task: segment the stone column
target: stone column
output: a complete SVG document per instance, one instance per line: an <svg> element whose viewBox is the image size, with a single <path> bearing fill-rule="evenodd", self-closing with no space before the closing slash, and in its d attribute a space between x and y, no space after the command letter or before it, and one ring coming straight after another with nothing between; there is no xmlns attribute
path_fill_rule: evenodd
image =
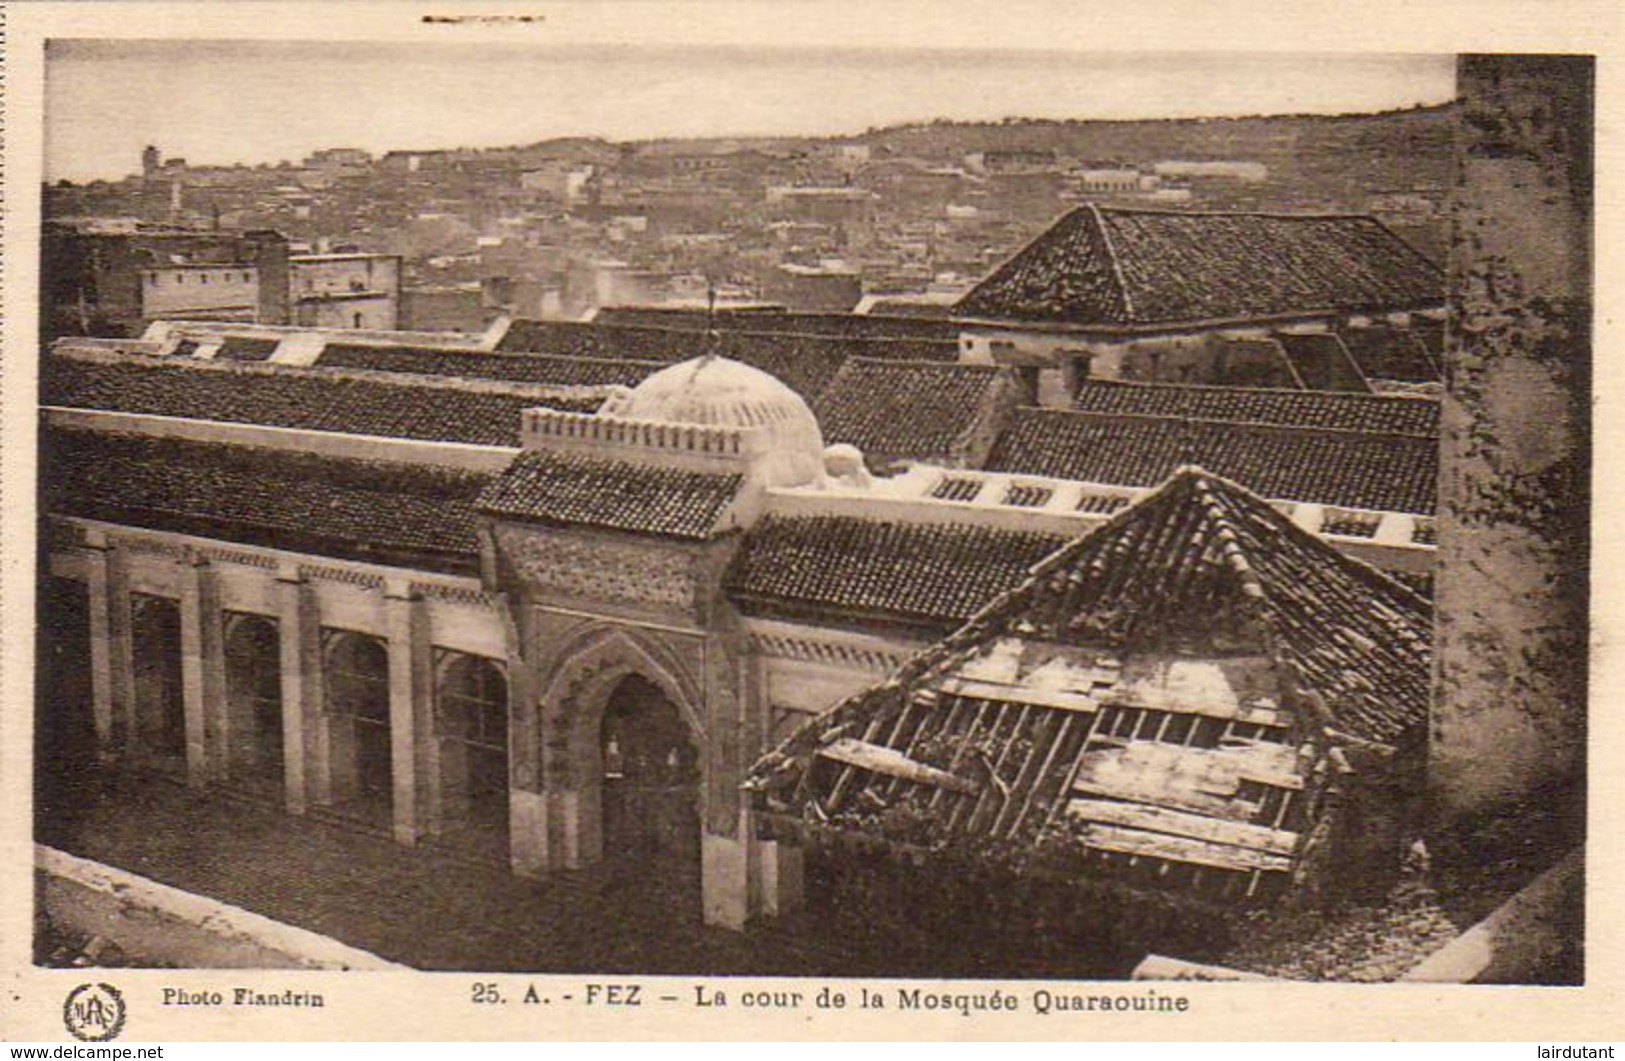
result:
<svg viewBox="0 0 1625 1061"><path fill-rule="evenodd" d="M436 699L434 657L428 608L431 604L420 595L413 595L409 602L411 693L413 706L415 773L414 796L419 829L422 835L439 835L444 827L442 787L443 773L441 760L442 748L435 716Z"/></svg>
<svg viewBox="0 0 1625 1061"><path fill-rule="evenodd" d="M1583 836L1588 606L1591 162L1594 61L1586 57L1471 56L1459 60L1458 83L1462 101L1451 274L1453 314L1449 327L1442 427L1439 569L1436 582L1435 691L1429 769L1433 845L1446 861L1469 873L1490 858L1553 861Z"/></svg>
<svg viewBox="0 0 1625 1061"><path fill-rule="evenodd" d="M319 631L314 595L309 585L302 581L296 564L284 564L278 571L275 590L278 615L278 636L280 657L285 803L288 813L303 815L315 793L316 778L326 776L325 764L314 761L315 737L319 729L322 700Z"/></svg>
<svg viewBox="0 0 1625 1061"><path fill-rule="evenodd" d="M804 854L799 845L785 840L759 840L756 846L761 899L760 914L770 917L781 916L801 907L804 902ZM752 735L754 751L748 758L750 764L770 749L773 731L773 707L769 693L766 661L751 640L744 639L741 647L744 695L756 724Z"/></svg>
<svg viewBox="0 0 1625 1061"><path fill-rule="evenodd" d="M181 563L179 597L183 708L185 716L187 780L189 787L198 788L226 776L229 726L224 691L224 664L217 576L203 557L190 556Z"/></svg>
<svg viewBox="0 0 1625 1061"><path fill-rule="evenodd" d="M804 880L805 868L803 851L799 846L782 841L762 841L758 844L762 900L761 914L771 917L781 916L801 907L805 900Z"/></svg>
<svg viewBox="0 0 1625 1061"><path fill-rule="evenodd" d="M133 613L126 553L116 542L110 542L106 552L107 588L107 636L111 698L115 744L125 754L139 756L140 729L135 688L133 626Z"/></svg>
<svg viewBox="0 0 1625 1061"><path fill-rule="evenodd" d="M762 907L761 884L761 855L749 813L741 810L734 828L726 834L715 833L710 822L705 825L702 835L702 900L704 923L741 932Z"/></svg>
<svg viewBox="0 0 1625 1061"><path fill-rule="evenodd" d="M528 877L540 877L549 869L547 804L542 788L540 716L535 676L524 656L522 631L514 616L511 603L505 594L494 594L496 607L504 628L509 698L508 745L509 749L509 827L510 865L515 874Z"/></svg>
<svg viewBox="0 0 1625 1061"><path fill-rule="evenodd" d="M107 759L116 754L113 660L114 652L111 633L109 589L110 577L110 550L104 535L94 528L84 531L84 540L87 576L88 615L93 718L99 758Z"/></svg>
<svg viewBox="0 0 1625 1061"><path fill-rule="evenodd" d="M763 671L741 636L709 642L706 675L709 716L714 735L711 783L705 793L708 805L702 838L702 904L705 923L741 931L758 915L776 916L794 909L802 900L802 854L791 845L759 839L751 808L738 789L747 769L765 747L766 734L770 733Z"/></svg>
<svg viewBox="0 0 1625 1061"><path fill-rule="evenodd" d="M416 845L424 824L420 810L421 756L418 743L422 728L421 686L415 650L420 638L417 628L422 625L421 602L414 599L406 580L392 579L386 584L384 605L387 636L392 787L392 830L395 841L404 845Z"/></svg>

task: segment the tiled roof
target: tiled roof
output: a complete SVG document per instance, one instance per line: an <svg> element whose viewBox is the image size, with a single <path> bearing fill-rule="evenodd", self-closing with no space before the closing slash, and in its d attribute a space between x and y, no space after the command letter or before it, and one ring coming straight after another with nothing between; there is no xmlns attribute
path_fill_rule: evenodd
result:
<svg viewBox="0 0 1625 1061"><path fill-rule="evenodd" d="M252 447L51 428L42 445L43 506L47 511L130 525L359 560L389 561L405 554L414 564L459 570L472 569L478 552L473 501L490 476L468 471L256 449Z"/></svg>
<svg viewBox="0 0 1625 1061"><path fill-rule="evenodd" d="M479 498L480 509L497 515L552 523L573 524L699 540L712 537L743 484L743 476L666 468L636 462L538 450L521 453Z"/></svg>
<svg viewBox="0 0 1625 1061"><path fill-rule="evenodd" d="M665 362L532 354L506 354L478 351L457 351L427 348L328 343L315 363L318 367L356 369L569 386L634 385L665 366Z"/></svg>
<svg viewBox="0 0 1625 1061"><path fill-rule="evenodd" d="M711 317L704 309L629 306L601 308L594 317L594 324L670 328L705 331L714 326L718 330L845 337L863 339L904 339L958 341L959 328L943 316L933 317L873 314L815 312L730 312L724 308Z"/></svg>
<svg viewBox="0 0 1625 1061"><path fill-rule="evenodd" d="M1438 442L1428 437L1147 416L1021 408L992 451L987 470L1147 488L1164 480L1180 466L1197 463L1270 499L1429 515L1437 508Z"/></svg>
<svg viewBox="0 0 1625 1061"><path fill-rule="evenodd" d="M768 515L749 531L726 577L726 589L746 611L843 611L861 616L941 627L959 623L1023 580L1031 567L1066 541L1062 536L972 526L884 523L849 517Z"/></svg>
<svg viewBox="0 0 1625 1061"><path fill-rule="evenodd" d="M1409 591L1298 528L1266 502L1198 469L1185 469L1155 493L1058 550L954 633L908 661L895 675L808 723L753 768L748 784L765 810L800 817L814 830L846 830L933 852L953 847L970 858L1112 882L1130 889L1178 894L1198 901L1242 904L1277 895L1291 886L1304 835L1316 829L1328 745L1370 742L1412 749L1425 737L1430 687L1431 610Z"/></svg>
<svg viewBox="0 0 1625 1061"><path fill-rule="evenodd" d="M1364 739L1389 742L1414 734L1426 721L1429 699L1429 660L1432 618L1427 602L1394 580L1296 526L1287 517L1240 486L1202 471L1186 469L1156 493L1076 542L1046 565L1048 582L1035 578L1024 605L1033 606L1054 593L1067 593L1068 628L1075 633L1086 628L1116 644L1135 645L1194 619L1200 602L1240 593L1269 632L1274 649L1296 673L1300 688L1318 694L1340 730ZM1112 576L1130 569L1136 577L1125 582Z"/></svg>
<svg viewBox="0 0 1625 1061"><path fill-rule="evenodd" d="M1363 375L1347 350L1334 333L1294 334L1281 333L1276 338L1304 386L1312 390L1360 393L1370 393Z"/></svg>
<svg viewBox="0 0 1625 1061"><path fill-rule="evenodd" d="M722 330L714 337L698 330L550 321L514 320L498 345L500 352L535 352L581 357L679 362L711 352L746 363L774 375L810 402L816 399L846 359L857 356L898 360L955 361L959 352L953 340L869 339L787 333Z"/></svg>
<svg viewBox="0 0 1625 1061"><path fill-rule="evenodd" d="M1349 328L1338 333L1341 340L1367 379L1391 380L1410 383L1436 382L1441 378L1437 365L1429 355L1424 341L1413 331L1377 325L1364 328Z"/></svg>
<svg viewBox="0 0 1625 1061"><path fill-rule="evenodd" d="M1371 217L1240 213L1167 212L1088 205L1071 211L977 286L955 306L958 317L1118 328L1363 310L1397 310L1443 304L1443 272Z"/></svg>
<svg viewBox="0 0 1625 1061"><path fill-rule="evenodd" d="M1383 433L1437 436L1439 428L1439 404L1437 400L1292 390L1132 383L1102 380L1086 380L1081 383L1073 407L1082 412L1141 415Z"/></svg>
<svg viewBox="0 0 1625 1061"><path fill-rule="evenodd" d="M561 404L543 388L500 383L470 383L425 377L389 376L379 373L344 373L279 366L214 365L207 362L100 354L93 356L57 353L45 358L41 401L48 405L416 439L507 446L517 445L522 409Z"/></svg>
<svg viewBox="0 0 1625 1061"><path fill-rule="evenodd" d="M1004 368L933 362L896 362L855 358L847 360L813 408L827 442L856 445L872 463L905 460L979 466L987 454L974 452L978 439L992 440L1004 415L1015 406L1018 390L1012 373Z"/></svg>

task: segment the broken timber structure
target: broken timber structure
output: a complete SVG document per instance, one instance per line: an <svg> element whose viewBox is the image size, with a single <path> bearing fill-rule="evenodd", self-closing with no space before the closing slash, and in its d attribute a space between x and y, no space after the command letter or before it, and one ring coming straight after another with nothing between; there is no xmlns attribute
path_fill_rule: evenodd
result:
<svg viewBox="0 0 1625 1061"><path fill-rule="evenodd" d="M1371 567L1335 552L1240 486L1188 467L1156 491L1039 563L1028 580L876 686L805 726L757 764L748 783L769 835L873 854L884 850L916 864L939 858L997 873L1048 879L1136 905L1207 914L1247 911L1291 894L1305 897L1354 879L1378 881L1399 864L1421 778L1428 691L1431 617L1425 600Z"/></svg>

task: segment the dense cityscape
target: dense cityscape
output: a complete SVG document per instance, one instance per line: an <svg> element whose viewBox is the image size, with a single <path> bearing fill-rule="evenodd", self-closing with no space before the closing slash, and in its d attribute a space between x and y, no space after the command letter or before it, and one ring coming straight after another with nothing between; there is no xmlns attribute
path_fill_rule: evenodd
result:
<svg viewBox="0 0 1625 1061"><path fill-rule="evenodd" d="M297 163L217 166L147 148L129 177L46 187L42 301L39 832L50 879L35 938L41 964L203 965L217 943L172 909L175 893L332 936L317 946L261 928L243 962L497 970L1147 978L1574 982L1582 713L1540 653L1509 697L1482 646L1521 627L1496 610L1576 597L1566 555L1459 532L1485 510L1540 542L1572 542L1584 506L1581 446L1551 441L1535 487L1473 487L1511 472L1450 418L1451 358L1476 336L1452 301L1465 216L1510 208L1458 179L1463 140L1522 126L1464 122L1455 104L1369 114L1170 120L904 124L835 138L583 139L465 150L322 148ZM1516 959L1490 961L1461 940L1518 901L1562 907ZM79 892L143 896L176 930L132 940ZM1581 340L1548 387L1493 380L1523 401L1567 402ZM1531 314L1581 320L1584 292L1532 294ZM1484 108L1525 106L1539 80L1481 87ZM386 917L375 897L395 888L421 917Z"/></svg>
<svg viewBox="0 0 1625 1061"><path fill-rule="evenodd" d="M1420 108L1380 115L1161 122L1023 122L905 126L839 139L708 140L623 143L575 138L510 148L385 152L329 147L293 164L214 167L147 148L138 171L121 181L61 182L46 189L47 218L106 231L117 223L150 232L279 232L294 256L365 253L400 257L399 306L386 328L478 331L497 315L578 319L604 304L702 302L713 289L723 302L761 301L809 311L867 310L940 316L981 277L1071 206L1086 202L1171 209L1257 209L1371 214L1434 260L1443 258L1450 135L1447 109ZM199 260L218 260L228 252L199 252Z"/></svg>

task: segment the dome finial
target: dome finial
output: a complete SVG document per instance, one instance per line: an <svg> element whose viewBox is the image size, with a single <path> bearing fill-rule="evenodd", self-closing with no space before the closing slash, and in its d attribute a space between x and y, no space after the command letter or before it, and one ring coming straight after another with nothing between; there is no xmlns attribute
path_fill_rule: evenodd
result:
<svg viewBox="0 0 1625 1061"><path fill-rule="evenodd" d="M714 278L707 272L707 288L706 347L701 361L708 361L720 356L721 335L717 326L716 312L717 291Z"/></svg>

